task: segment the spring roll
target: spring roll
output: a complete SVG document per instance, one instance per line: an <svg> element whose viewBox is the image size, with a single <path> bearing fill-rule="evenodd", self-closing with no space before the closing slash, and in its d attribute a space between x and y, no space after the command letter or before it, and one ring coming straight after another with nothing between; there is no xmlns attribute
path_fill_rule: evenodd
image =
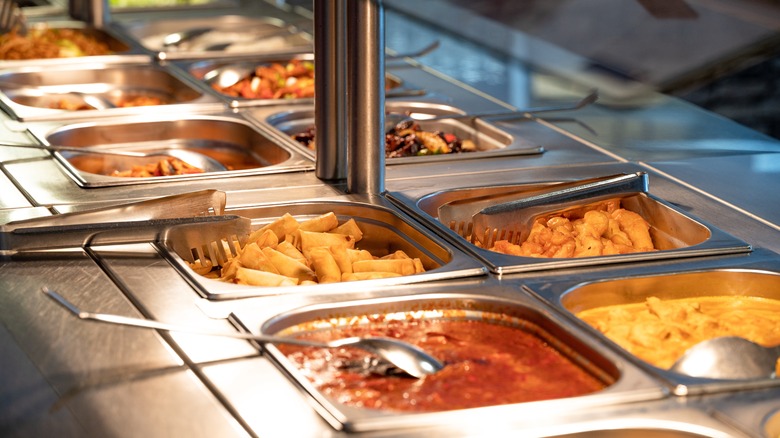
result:
<svg viewBox="0 0 780 438"><path fill-rule="evenodd" d="M279 274L289 277L297 278L300 281L313 281L317 279L317 277L314 271L304 264L272 248L267 247L262 249L263 254L274 266L277 270Z"/></svg>
<svg viewBox="0 0 780 438"><path fill-rule="evenodd" d="M322 247L318 247L309 249L309 258L317 276L318 282L321 284L341 281L341 272L336 261L328 248Z"/></svg>
<svg viewBox="0 0 780 438"><path fill-rule="evenodd" d="M400 277L401 275L396 273L388 272L354 272L352 273L344 273L342 276L342 281L354 281L365 280L378 279Z"/></svg>
<svg viewBox="0 0 780 438"><path fill-rule="evenodd" d="M275 249L280 252L298 261L299 262L308 266L309 264L308 260L305 257L295 246L288 241L283 241L278 244Z"/></svg>
<svg viewBox="0 0 780 438"><path fill-rule="evenodd" d="M260 248L267 247L271 247L275 248L278 244L279 240L278 236L273 230L267 229L258 235L254 234L250 235L250 239L246 242L251 243L256 243ZM251 237L254 236L254 239Z"/></svg>
<svg viewBox="0 0 780 438"><path fill-rule="evenodd" d="M373 260L374 258L370 252L366 250L352 249L348 248L346 251L351 263L362 260Z"/></svg>
<svg viewBox="0 0 780 438"><path fill-rule="evenodd" d="M219 279L222 281L232 282L234 280L237 269L242 266L239 261L235 258L230 260L222 267Z"/></svg>
<svg viewBox="0 0 780 438"><path fill-rule="evenodd" d="M411 275L416 273L414 262L410 259L380 259L376 260L367 260L355 262L352 266L353 272L387 272L396 273L400 275Z"/></svg>
<svg viewBox="0 0 780 438"><path fill-rule="evenodd" d="M403 250L397 250L394 252L386 255L380 258L383 259L410 259L411 257L406 254Z"/></svg>
<svg viewBox="0 0 780 438"><path fill-rule="evenodd" d="M295 278L291 278L282 275L240 267L237 270L235 277L235 282L238 284L242 284L256 286L276 287L281 286L296 286L299 281Z"/></svg>
<svg viewBox="0 0 780 438"><path fill-rule="evenodd" d="M350 218L349 220L335 228L331 231L332 233L348 235L353 237L355 242L359 242L363 237L363 233L354 219Z"/></svg>
<svg viewBox="0 0 780 438"><path fill-rule="evenodd" d="M318 217L301 222L299 228L301 231L318 232L326 232L338 227L338 220L334 212L329 212L318 216Z"/></svg>
<svg viewBox="0 0 780 438"><path fill-rule="evenodd" d="M300 247L301 251L307 258L311 260L311 258L307 253L313 248L322 247L329 248L335 246L344 246L348 248L354 248L354 238L345 235L329 233L315 232L300 230Z"/></svg>
<svg viewBox="0 0 780 438"><path fill-rule="evenodd" d="M286 235L293 232L299 227L299 223L293 216L286 212L284 215L270 223L262 227L251 234L250 235L248 241L250 242L254 241L267 230L273 231L279 240L284 240Z"/></svg>
<svg viewBox="0 0 780 438"><path fill-rule="evenodd" d="M330 248L331 253L339 267L342 274L342 276L347 273L352 273L352 262L347 252L349 250L343 246L335 246Z"/></svg>
<svg viewBox="0 0 780 438"><path fill-rule="evenodd" d="M241 265L247 268L279 274L280 272L276 267L272 261L268 259L262 248L258 244L253 242L247 245L242 252L239 258Z"/></svg>

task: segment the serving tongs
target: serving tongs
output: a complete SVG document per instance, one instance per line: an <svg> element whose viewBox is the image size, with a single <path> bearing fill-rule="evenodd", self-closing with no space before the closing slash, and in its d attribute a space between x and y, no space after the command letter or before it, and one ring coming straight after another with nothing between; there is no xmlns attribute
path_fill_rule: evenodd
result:
<svg viewBox="0 0 780 438"><path fill-rule="evenodd" d="M237 254L243 238L249 235L251 228L250 219L234 215L224 215L226 193L215 190L204 190L82 212L68 213L54 216L16 221L0 226L0 256L8 256L22 252L84 247L91 245L109 245L146 242L159 242L165 244L183 259L193 263L199 257L203 263L208 260L214 265L221 264Z"/></svg>
<svg viewBox="0 0 780 438"><path fill-rule="evenodd" d="M611 199L620 198L648 191L648 180L645 172L628 173L555 184L532 190L510 191L495 195L470 198L445 204L439 207L438 216L440 222L446 225L462 237L483 248L490 248L499 240L507 240L511 243L519 244L526 240L534 223L539 216L558 213Z"/></svg>

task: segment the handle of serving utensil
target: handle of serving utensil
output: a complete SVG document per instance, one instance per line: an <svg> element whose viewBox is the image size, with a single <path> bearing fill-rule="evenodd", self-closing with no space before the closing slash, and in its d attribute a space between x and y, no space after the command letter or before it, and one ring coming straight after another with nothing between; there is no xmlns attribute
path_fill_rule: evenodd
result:
<svg viewBox="0 0 780 438"><path fill-rule="evenodd" d="M527 238L534 220L542 214L563 212L569 209L635 193L646 192L648 188L647 175L643 171L631 174L622 174L557 190L551 190L535 195L487 207L472 217L473 228L472 241L489 249L498 240L507 240L513 243L521 243Z"/></svg>
<svg viewBox="0 0 780 438"><path fill-rule="evenodd" d="M156 219L137 221L110 222L39 226L27 228L16 228L12 230L0 232L0 256L6 256L25 251L45 250L67 248L77 248L89 245L109 245L146 242L163 241L169 230L177 226L195 224L205 227L241 220L240 216L229 215L225 216L209 216Z"/></svg>
<svg viewBox="0 0 780 438"><path fill-rule="evenodd" d="M324 343L293 338L252 334L236 332L221 332L189 326L184 326L143 319L110 314L83 311L58 293L44 286L42 292L80 319L119 325L168 331L224 337L262 342L291 344L327 348L331 346Z"/></svg>
<svg viewBox="0 0 780 438"><path fill-rule="evenodd" d="M544 206L546 210L554 211L559 207L587 200L603 199L628 193L647 192L648 188L647 174L643 171L630 174L621 174L606 178L543 193L490 206L480 210L479 215L491 216L540 206Z"/></svg>
<svg viewBox="0 0 780 438"><path fill-rule="evenodd" d="M174 219L179 218L212 215L223 215L226 202L226 193L218 190L208 189L169 196L80 212L74 212L57 215L10 222L0 227L0 232L7 232L22 228L48 227L87 224L145 221L157 219Z"/></svg>
<svg viewBox="0 0 780 438"><path fill-rule="evenodd" d="M598 99L598 92L594 90L589 94L576 103L554 106L534 107L509 111L459 114L439 116L431 118L421 119L420 121L428 122L442 120L467 120L472 121L475 119L504 119L522 117L543 113L552 112L571 111L580 109L593 103Z"/></svg>

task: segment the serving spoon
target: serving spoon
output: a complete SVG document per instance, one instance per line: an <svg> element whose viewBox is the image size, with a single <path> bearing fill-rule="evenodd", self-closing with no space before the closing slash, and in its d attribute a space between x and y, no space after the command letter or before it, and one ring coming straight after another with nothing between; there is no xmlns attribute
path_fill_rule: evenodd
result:
<svg viewBox="0 0 780 438"><path fill-rule="evenodd" d="M742 337L726 336L703 341L690 348L675 362L670 371L696 377L701 377L717 379L746 379L769 378L775 377L777 361L780 356L780 345L772 347L765 347Z"/></svg>
<svg viewBox="0 0 780 438"><path fill-rule="evenodd" d="M126 151L97 149L85 147L77 147L53 145L24 144L6 143L0 143L0 146L26 148L42 150L104 155L132 158L174 157L190 165L203 170L205 172L215 172L226 171L227 169L222 163L204 154L184 149L172 148L159 150L152 152Z"/></svg>
<svg viewBox="0 0 780 438"><path fill-rule="evenodd" d="M53 290L43 287L42 292L80 319L128 326L232 338L276 344L287 344L325 348L355 347L372 353L413 377L420 378L440 371L444 365L436 359L421 349L411 344L390 338L378 337L351 337L325 342L319 342L279 336L250 334L234 332L219 332L192 327L171 324L155 321L109 314L87 312L80 309Z"/></svg>

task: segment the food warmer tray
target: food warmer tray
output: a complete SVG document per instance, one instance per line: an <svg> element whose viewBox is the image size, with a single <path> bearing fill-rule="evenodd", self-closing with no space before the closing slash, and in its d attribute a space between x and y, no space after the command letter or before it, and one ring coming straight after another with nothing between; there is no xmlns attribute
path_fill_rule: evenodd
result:
<svg viewBox="0 0 780 438"><path fill-rule="evenodd" d="M514 288L508 288L491 283L476 286L472 283L450 284L445 287L434 284L414 285L405 293L396 289L393 296L381 297L382 290L368 298L362 297L333 302L317 299L319 303L300 306L298 301L287 302L287 307L280 305L238 308L233 311L232 318L243 330L268 334L282 332L300 324L304 326L314 320L350 321L353 316L413 311L420 315L431 309L455 310L456 318L481 318L487 312L497 312L510 320L514 317L537 324L554 339L561 342L562 348L572 354L571 359L582 364L596 365L616 379L611 385L598 392L568 398L457 410L421 413L386 412L347 406L320 393L277 348L271 345L265 346L265 350L274 362L310 397L315 409L332 427L349 431L399 431L406 428L435 427L466 427L475 424L506 427L509 431L518 424L527 423L544 418L543 424L564 424L566 415L587 412L608 412L619 405L659 400L667 396L659 384L631 364L582 334L540 302Z"/></svg>
<svg viewBox="0 0 780 438"><path fill-rule="evenodd" d="M232 108L241 108L248 107L303 103L313 104L314 98L287 98L283 99L261 98L249 98L238 96L233 96L211 87L203 78L217 69L228 67L235 67L239 69L247 69L250 73L256 67L262 65L270 65L275 63L285 65L293 60L306 61L314 61L314 54L310 52L285 55L268 55L249 57L201 60L182 60L171 63L171 67L176 69L183 74L194 78L204 90L217 96ZM388 71L385 76L386 94L387 98L393 98L413 96L421 96L426 94L425 90L400 78Z"/></svg>
<svg viewBox="0 0 780 438"><path fill-rule="evenodd" d="M313 161L294 150L278 143L237 114L227 111L222 111L215 113L194 113L116 117L105 117L98 120L83 120L32 122L25 123L25 127L42 144L81 147L98 147L146 151L152 151L167 148L185 148L208 155L224 163L235 163L234 170L180 175L145 177L120 177L110 176L111 169L122 168L122 159L70 152L51 152L65 173L81 187L90 188L124 186L178 181L275 174L311 170L315 167Z"/></svg>
<svg viewBox="0 0 780 438"><path fill-rule="evenodd" d="M474 141L477 151L473 152L390 158L384 160L387 165L421 163L435 161L446 161L515 156L537 155L545 152L544 145L516 133L509 128L504 129L481 119L474 119L470 122L457 119L445 119L426 122L423 118L467 114L463 109L442 103L426 101L387 100L386 105L386 112L401 114L411 113L420 118L419 124L423 131L450 133L460 138ZM245 108L242 112L247 118L277 134L279 141L297 148L314 159L315 153L290 136L304 131L314 125L314 109L308 105L286 105L274 107ZM549 130L550 142L554 141L557 134ZM529 123L536 123L518 114L518 118Z"/></svg>
<svg viewBox="0 0 780 438"><path fill-rule="evenodd" d="M45 66L68 65L82 63L148 63L153 61L153 57L132 39L126 37L121 33L109 26L103 29L96 29L81 21L71 20L45 20L45 17L37 17L29 20L28 27L33 28L37 27L55 29L72 29L81 31L98 39L108 44L111 54L96 56L87 56L56 58L12 60L2 60L3 68L11 68L31 66L36 67Z"/></svg>
<svg viewBox="0 0 780 438"><path fill-rule="evenodd" d="M52 120L159 113L164 114L223 109L225 105L211 94L202 92L188 77L178 77L160 66L153 64L97 63L78 63L50 66L30 66L22 68L0 70L0 102L9 115L21 121ZM102 109L68 110L56 107L61 101L73 105L85 104L84 95L95 97L118 106ZM138 97L160 99L163 104L125 107L120 103L124 99L132 99Z"/></svg>
<svg viewBox="0 0 780 438"><path fill-rule="evenodd" d="M154 54L159 60L210 59L232 57L239 55L277 55L312 51L312 36L305 30L306 23L298 16L285 14L277 8L266 8L263 16L240 15L198 16L120 21L117 25L119 29L133 38L143 47ZM195 29L212 29L192 39L188 43L172 48L163 46L164 37L175 32L184 32ZM273 34L278 36L268 38L263 44L251 44L252 38L246 38L251 33L268 35ZM210 45L231 42L236 43L221 50L206 50Z"/></svg>
<svg viewBox="0 0 780 438"><path fill-rule="evenodd" d="M364 234L356 248L368 250L376 256L392 253L400 249L410 256L420 258L425 268L425 272L413 275L407 275L399 277L303 286L260 287L228 283L204 277L196 273L189 264L169 248L164 248L164 252L171 263L192 285L197 292L204 297L213 300L285 294L306 294L326 292L337 293L348 291L365 290L384 285L399 285L485 275L486 270L480 263L431 234L382 198L365 198L361 196L332 198L328 201L306 201L230 209L225 213L251 218L254 230L288 213L300 221L312 218L333 211L341 222L353 217Z"/></svg>
<svg viewBox="0 0 780 438"><path fill-rule="evenodd" d="M650 233L657 251L615 255L573 258L539 258L508 255L479 247L460 235L438 220L438 208L450 202L472 197L495 196L511 191L543 188L551 183L574 181L572 169L568 169L559 179L549 173L538 180L512 184L505 181L494 185L463 187L462 180L453 178L437 183L438 187L445 186L454 188L420 193L389 191L388 198L393 202L445 238L481 260L493 273L502 274L631 262L643 262L749 252L753 249L751 245L687 213L680 208L649 193L638 192L622 199L622 206L643 216L650 223ZM652 189L652 178L649 185ZM605 173L597 176L609 175Z"/></svg>
<svg viewBox="0 0 780 438"><path fill-rule="evenodd" d="M562 311L564 315L591 335L620 353L627 359L658 379L674 394L684 396L772 388L780 387L780 379L774 378L743 380L711 379L687 376L656 367L636 357L578 318L575 313L594 307L641 302L651 296L666 299L693 297L743 295L780 299L780 256L762 248L751 253L679 260L672 263L657 263L632 266L559 271L540 277L533 277L528 275L508 276L505 281L518 285Z"/></svg>

